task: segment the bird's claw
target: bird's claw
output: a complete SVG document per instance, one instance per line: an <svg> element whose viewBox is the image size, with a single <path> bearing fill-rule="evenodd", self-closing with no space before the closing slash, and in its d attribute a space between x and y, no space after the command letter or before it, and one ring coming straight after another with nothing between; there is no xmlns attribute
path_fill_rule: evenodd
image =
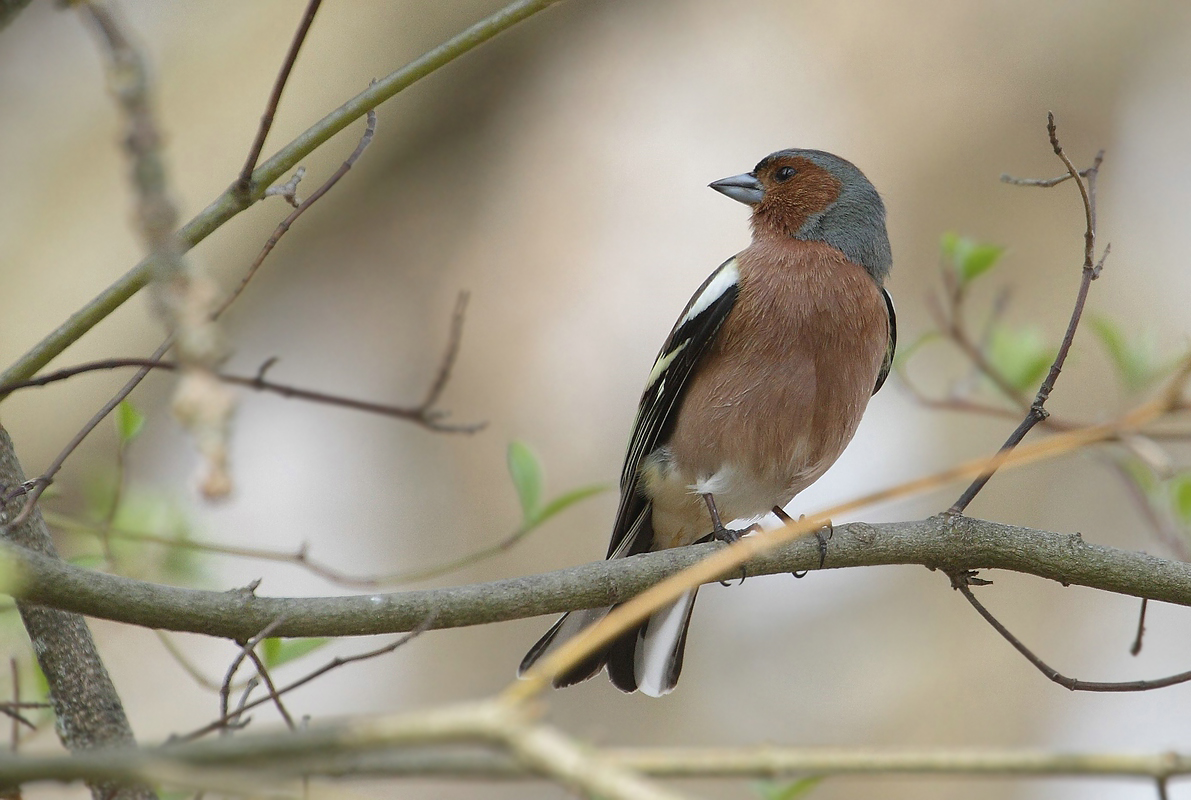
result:
<svg viewBox="0 0 1191 800"><path fill-rule="evenodd" d="M819 554L818 570L824 569L828 548L827 543L832 537L834 529L832 523L829 519L826 524L814 532L818 544ZM794 521L780 506L775 506L772 511L781 520L786 523ZM806 576L810 570L796 570L791 573L797 580ZM805 519L805 515L801 515L799 520Z"/></svg>

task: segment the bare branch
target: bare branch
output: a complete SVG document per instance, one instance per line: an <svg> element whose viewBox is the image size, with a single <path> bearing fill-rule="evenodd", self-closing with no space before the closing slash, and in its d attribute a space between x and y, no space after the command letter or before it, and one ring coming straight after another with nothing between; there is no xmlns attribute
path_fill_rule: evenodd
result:
<svg viewBox="0 0 1191 800"><path fill-rule="evenodd" d="M345 665L367 660L391 653L403 646L430 628L435 616L432 612L415 628L391 643L366 652L344 657L336 657L329 662L300 678L273 692L277 698L296 689L328 673ZM273 700L273 695L249 703L245 703L233 713L225 715L203 727L182 736L172 737L171 741L192 741L227 726L246 711Z"/></svg>
<svg viewBox="0 0 1191 800"><path fill-rule="evenodd" d="M964 571L951 574L952 587L959 591L985 620L1023 656L1044 675L1050 680L1072 691L1103 692L1137 692L1163 688L1191 681L1191 670L1158 679L1117 682L1104 682L1088 681L1067 677L1047 664L1013 634L978 601L969 587L991 583L975 577L974 571Z"/></svg>
<svg viewBox="0 0 1191 800"><path fill-rule="evenodd" d="M1064 336L1054 360L1034 399L1025 418L1013 432L1002 447L999 455L1010 453L1025 437L1034 426L1048 417L1045 405L1065 362L1081 318L1091 283L1099 275L1099 269L1094 262L1096 232L1095 183L1104 155L1103 150L1097 154L1091 167L1081 175L1064 151L1059 142L1053 113L1049 113L1047 129L1050 142L1055 153L1062 161L1079 189L1085 212L1086 227L1083 271L1074 307ZM948 513L961 514L992 477L1000 463L994 458L987 470L974 480L950 508Z"/></svg>
<svg viewBox="0 0 1191 800"><path fill-rule="evenodd" d="M430 430L455 433L474 433L483 429L487 423L450 424L442 422L442 412L427 406L406 407L372 402L293 386L266 380L262 377L265 370L277 362L271 358L253 377L215 373L216 377L223 382L294 399L370 413L413 422ZM112 407L91 422L59 457L63 462L90 432L137 384L152 369L175 371L182 367L176 362L159 360L165 346L149 358L120 358L99 360L56 371L1 389L0 392L46 385L90 372L132 367L139 367L135 383L131 382L113 400ZM57 459L51 470L36 480L47 484L62 466ZM445 372L449 373L449 364L439 367L439 378ZM454 358L453 353L449 351L447 357Z"/></svg>
<svg viewBox="0 0 1191 800"><path fill-rule="evenodd" d="M267 668L262 659L258 656L253 648L248 648L247 653L248 657L252 660L259 677L264 684L268 693L267 697L275 706L285 722L288 728L292 731L297 729L295 722L286 708ZM237 710L237 715L244 713L242 708Z"/></svg>
<svg viewBox="0 0 1191 800"><path fill-rule="evenodd" d="M298 203L294 211L280 222L235 289L216 309L213 316L217 318L225 312L230 305L236 301L253 278L266 258L297 219L336 185L348 172L370 144L375 132L377 119L375 112L371 110L366 113L367 120L366 129L355 149L334 173L312 194L304 201Z"/></svg>
<svg viewBox="0 0 1191 800"><path fill-rule="evenodd" d="M250 638L241 642L240 651L230 664L223 681L219 692L220 714L223 718L229 718L229 701L232 681L240 665L248 656L251 651L265 638L271 635L285 621L286 617L283 613L262 628Z"/></svg>
<svg viewBox="0 0 1191 800"><path fill-rule="evenodd" d="M248 194L252 187L252 175L273 122L285 86L322 0L310 0L293 38L266 105L257 133L239 177L237 188L242 194Z"/></svg>
<svg viewBox="0 0 1191 800"><path fill-rule="evenodd" d="M91 432L133 391L148 374L152 368L152 364L142 364L135 375L98 411L91 418L63 449L45 471L31 482L21 486L27 486L24 505L18 515L0 527L0 531L6 532L24 523L32 512L42 494L49 486L66 461ZM172 339L167 339L147 361L156 363L172 343Z"/></svg>

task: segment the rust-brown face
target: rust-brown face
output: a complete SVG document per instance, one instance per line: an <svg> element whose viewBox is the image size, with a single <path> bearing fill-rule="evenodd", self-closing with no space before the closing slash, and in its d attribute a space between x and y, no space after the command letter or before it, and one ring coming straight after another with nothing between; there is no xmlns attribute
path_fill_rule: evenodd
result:
<svg viewBox="0 0 1191 800"><path fill-rule="evenodd" d="M800 231L810 216L829 208L839 197L842 186L839 180L827 171L805 158L796 156L778 156L763 160L752 173L764 190L761 201L754 205L752 224L757 233L766 232L793 237Z"/></svg>

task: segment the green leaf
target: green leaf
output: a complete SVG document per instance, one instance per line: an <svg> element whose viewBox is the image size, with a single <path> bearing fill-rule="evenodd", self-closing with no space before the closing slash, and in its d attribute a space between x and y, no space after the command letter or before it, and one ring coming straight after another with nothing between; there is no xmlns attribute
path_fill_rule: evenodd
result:
<svg viewBox="0 0 1191 800"><path fill-rule="evenodd" d="M115 416L119 438L121 445L125 445L132 441L141 431L145 422L145 416L128 401L124 400L117 407Z"/></svg>
<svg viewBox="0 0 1191 800"><path fill-rule="evenodd" d="M1171 500L1174 509L1184 524L1191 524L1191 473L1181 473L1171 478L1170 485Z"/></svg>
<svg viewBox="0 0 1191 800"><path fill-rule="evenodd" d="M757 794L765 800L793 800L807 796L823 780L824 776L808 776L789 783L760 782L752 785Z"/></svg>
<svg viewBox="0 0 1191 800"><path fill-rule="evenodd" d="M587 498L612 489L610 484L594 484L576 488L566 492L554 498L538 510L527 523L532 527L537 526L571 506Z"/></svg>
<svg viewBox="0 0 1191 800"><path fill-rule="evenodd" d="M287 639L271 636L260 643L262 660L267 668L272 669L311 653L327 644L332 639L315 637Z"/></svg>
<svg viewBox="0 0 1191 800"><path fill-rule="evenodd" d="M961 286L965 285L989 270L995 265L1004 251L1003 247L979 242L952 232L942 234L940 242L941 251L953 268Z"/></svg>
<svg viewBox="0 0 1191 800"><path fill-rule="evenodd" d="M508 469L519 498L524 522L528 525L532 524L539 509L543 480L543 471L539 459L527 445L522 442L515 440L510 442L507 453Z"/></svg>
<svg viewBox="0 0 1191 800"><path fill-rule="evenodd" d="M1152 332L1132 338L1128 337L1115 321L1105 316L1096 316L1091 321L1092 328L1105 348L1120 378L1128 389L1135 391L1146 388L1170 368L1170 363L1163 363L1158 354L1157 343Z"/></svg>
<svg viewBox="0 0 1191 800"><path fill-rule="evenodd" d="M1047 344L1038 330L1030 327L1016 329L999 325L993 331L989 347L988 358L994 368L1015 388L1022 391L1032 388L1038 384L1053 362L1056 352L1051 346Z"/></svg>

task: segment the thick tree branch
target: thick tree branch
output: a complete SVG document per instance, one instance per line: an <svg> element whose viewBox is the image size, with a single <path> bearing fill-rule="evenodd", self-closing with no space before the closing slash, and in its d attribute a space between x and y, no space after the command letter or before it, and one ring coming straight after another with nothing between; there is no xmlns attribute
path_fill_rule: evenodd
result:
<svg viewBox="0 0 1191 800"><path fill-rule="evenodd" d="M7 552L24 578L18 597L29 602L131 624L245 640L282 615L286 619L274 633L285 637L363 635L410 631L434 613L433 629L478 625L623 602L648 587L724 547L710 543L607 562L603 561L548 573L460 587L341 597L287 598L258 597L247 591L216 592L170 587L85 570L16 547ZM835 526L826 567L831 568L902 564L917 564L950 572L972 569L1006 569L1060 582L1181 605L1191 605L1191 564L1088 543L1077 534L1061 534L960 517L940 516L919 521ZM802 538L748 563L750 576L817 568L819 556L817 541Z"/></svg>
<svg viewBox="0 0 1191 800"><path fill-rule="evenodd" d="M17 605L35 654L48 683L59 736L66 747L74 752L135 746L134 736L115 688L104 666L85 620L78 614L44 607L18 599ZM19 525L5 526L4 540L8 549L25 553L43 563L66 565L60 561L40 513L34 508ZM0 488L20 485L25 479L6 430L0 427ZM110 785L94 783L91 790L96 798L116 797L122 800L154 798L156 794L145 788L124 788L117 791ZM11 502L0 511L5 521L17 515L21 505Z"/></svg>

